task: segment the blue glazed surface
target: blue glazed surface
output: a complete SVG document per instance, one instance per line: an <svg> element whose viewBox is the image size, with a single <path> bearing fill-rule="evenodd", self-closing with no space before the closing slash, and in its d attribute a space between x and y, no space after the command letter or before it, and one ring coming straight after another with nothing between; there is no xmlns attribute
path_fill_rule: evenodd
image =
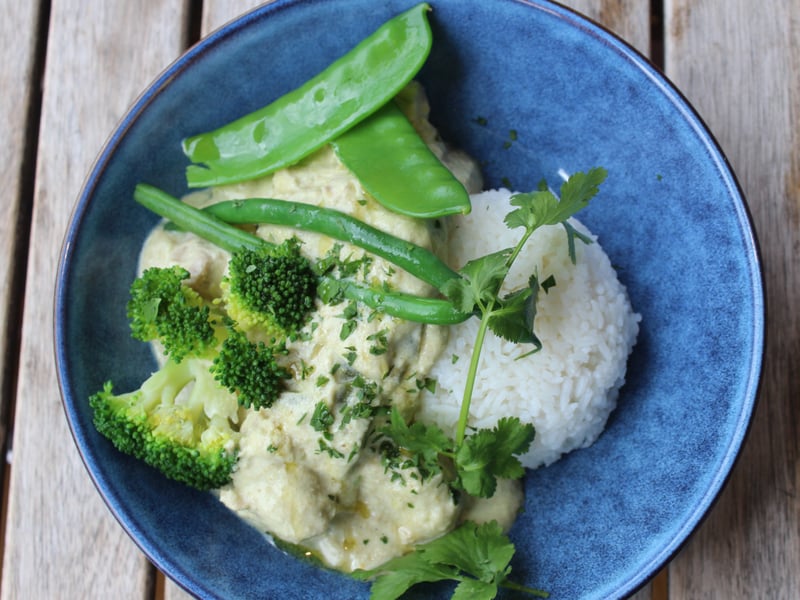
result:
<svg viewBox="0 0 800 600"><path fill-rule="evenodd" d="M433 53L420 77L431 96L432 119L445 137L483 161L488 184L530 189L543 178L558 186L559 174L603 165L610 172L600 197L582 216L612 258L643 322L618 407L598 442L526 477L526 508L511 535L519 550L513 566L516 579L551 592L551 599L614 598L634 592L676 552L712 505L734 463L750 422L761 369L764 303L757 247L740 190L715 142L681 95L637 54L607 32L544 0L432 0ZM188 490L118 453L93 430L86 398L112 376L119 389L135 388L154 366L147 347L129 340L124 304L139 247L155 219L131 201L133 186L141 180L182 195L185 160L178 145L183 137L221 124L271 101L313 75L391 16L414 4L412 0L279 0L249 14L206 39L171 66L137 101L103 150L79 200L64 246L56 298L56 356L67 416L87 468L116 517L154 563L194 595L205 598L367 598L369 587L279 553L208 494ZM420 588L413 598L448 597L447 586Z"/></svg>

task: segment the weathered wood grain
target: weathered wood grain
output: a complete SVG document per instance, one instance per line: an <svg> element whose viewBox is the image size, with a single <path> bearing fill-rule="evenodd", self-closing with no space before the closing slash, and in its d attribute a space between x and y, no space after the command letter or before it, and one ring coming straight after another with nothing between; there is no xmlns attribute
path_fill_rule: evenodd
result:
<svg viewBox="0 0 800 600"><path fill-rule="evenodd" d="M756 7L745 0L664 0L666 20L665 60L667 73L691 100L720 141L744 187L760 238L769 298L770 325L764 383L753 429L729 485L708 519L670 568L670 598L800 598L800 503L798 499L800 420L800 374L792 366L800 354L800 319L797 308L800 292L800 77L800 4L770 0ZM1 598L145 598L152 592L147 563L109 515L89 481L73 447L59 402L52 361L51 302L57 256L71 206L94 156L130 101L185 45L187 1L123 3L53 0L42 116L20 365L14 441L15 463L26 467L12 470ZM7 142L0 152L0 167L10 191L1 207L2 244L10 243L7 233L15 221L27 131L22 128L31 91L36 4L12 3L7 8L0 43L4 97L0 128ZM609 27L645 54L650 49L648 0L572 0L564 3ZM202 31L207 32L254 5L226 0L205 1ZM163 596L175 600L184 593L168 583ZM0 339L6 339L6 322L0 314ZM3 291L0 311L5 311L11 298ZM0 273L8 280L9 262L1 262ZM3 261L13 254L4 247ZM636 598L650 597L648 588Z"/></svg>
<svg viewBox="0 0 800 600"><path fill-rule="evenodd" d="M20 313L19 300L22 291L16 288L19 257L24 256L27 243L27 228L23 222L33 193L31 189L35 141L29 139L28 123L32 116L29 107L38 95L39 82L34 80L37 54L37 32L39 17L39 5L32 3L12 3L0 23L0 62L4 67L0 72L0 90L4 90L0 115L0 179L4 184L4 197L0 205L0 282L5 283L0 289L0 334L3 362L0 368L0 448L5 448L8 432L5 425L9 422L16 363L17 339L14 323Z"/></svg>
<svg viewBox="0 0 800 600"><path fill-rule="evenodd" d="M623 39L645 56L649 56L651 41L650 31L651 15L650 0L564 0L560 3L577 11L608 29Z"/></svg>
<svg viewBox="0 0 800 600"><path fill-rule="evenodd" d="M182 1L112 2L72 0L53 0L51 5L30 246L13 443L14 457L11 474L3 573L2 598L143 598L152 589L152 569L106 509L81 463L66 424L55 376L52 333L52 299L58 256L68 220L83 179L112 128L136 95L181 49L183 31L176 26L185 20ZM6 9L21 10L29 3L5 3ZM13 82L2 89L5 96L17 83Z"/></svg>
<svg viewBox="0 0 800 600"><path fill-rule="evenodd" d="M768 300L767 350L760 398L750 435L730 481L710 516L670 568L671 598L800 598L800 368L800 152L800 3L771 0L756 4L747 0L666 0L665 55L667 73L689 98L719 140L744 189L760 241Z"/></svg>

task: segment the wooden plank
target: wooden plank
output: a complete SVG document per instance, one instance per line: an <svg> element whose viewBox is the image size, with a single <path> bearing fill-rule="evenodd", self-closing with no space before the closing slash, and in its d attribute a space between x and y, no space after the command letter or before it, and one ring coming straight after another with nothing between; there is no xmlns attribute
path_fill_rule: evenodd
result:
<svg viewBox="0 0 800 600"><path fill-rule="evenodd" d="M798 429L800 422L800 371L797 364L800 345L800 120L800 3L769 0L756 5L748 0L666 0L665 57L667 73L690 99L716 136L741 181L760 240L769 317L765 366L759 403L749 437L733 475L712 513L670 569L670 585L672 598L800 598L800 455Z"/></svg>
<svg viewBox="0 0 800 600"><path fill-rule="evenodd" d="M256 0L206 0L203 4L203 9L201 21L201 36L205 37L216 29L248 11L258 6L268 4L272 1Z"/></svg>
<svg viewBox="0 0 800 600"><path fill-rule="evenodd" d="M561 4L577 11L608 29L626 41L644 55L649 56L651 42L650 35L650 0L562 0Z"/></svg>
<svg viewBox="0 0 800 600"><path fill-rule="evenodd" d="M52 303L54 282L61 241L79 188L101 146L124 111L148 81L177 54L182 44L184 9L181 0L148 2L53 0L51 7L28 273L14 433L14 460L11 473L3 575L2 598L141 598L152 591L152 569L106 509L78 457L63 414L54 369L52 332ZM4 85L4 95L15 87Z"/></svg>
<svg viewBox="0 0 800 600"><path fill-rule="evenodd" d="M35 2L11 3L0 23L0 64L4 65L0 73L0 87L3 91L3 109L0 113L0 137L4 142L0 147L0 181L4 182L5 198L0 205L0 282L5 283L0 289L0 340L3 340L2 355L3 365L0 371L0 448L5 448L8 434L5 426L9 423L18 340L14 322L19 313L21 290L17 288L19 257L25 254L22 250L27 243L26 213L31 202L34 140L29 137L28 123L34 116L39 86L35 78L38 35L39 7Z"/></svg>
<svg viewBox="0 0 800 600"><path fill-rule="evenodd" d="M0 147L0 180L6 185L6 196L0 207L0 279L4 284L0 289L0 338L2 342L2 366L0 370L0 447L5 451L10 433L19 341L18 321L21 310L23 292L21 278L24 274L28 231L29 209L31 205L35 150L34 128L28 128L37 118L40 85L36 78L40 66L38 61L40 8L36 2L25 3L14 3L7 7L5 17L0 23L0 89L4 90L3 97L3 109L0 113L0 138L5 141ZM4 456L0 465L3 480L2 511L0 526L0 557L4 546L9 471Z"/></svg>

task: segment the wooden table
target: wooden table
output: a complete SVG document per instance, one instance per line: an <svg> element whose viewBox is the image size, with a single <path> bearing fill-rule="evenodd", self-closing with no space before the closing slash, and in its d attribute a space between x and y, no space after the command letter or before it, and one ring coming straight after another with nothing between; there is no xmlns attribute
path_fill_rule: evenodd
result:
<svg viewBox="0 0 800 600"><path fill-rule="evenodd" d="M0 281L6 281L0 296L0 338L3 342L0 417L0 441L8 450L4 473L2 599L185 598L185 594L158 573L116 523L91 483L71 439L60 403L52 347L52 297L60 245L80 186L104 140L137 94L191 43L257 2L226 0L57 0L22 2L3 0L0 43L1 106L0 117L0 179L7 188L0 206ZM800 364L800 0L571 0L565 3L609 27L658 64L694 104L722 145L742 183L761 241L770 320L763 386L751 433L733 475L715 508L678 556L636 598L800 599Z"/></svg>

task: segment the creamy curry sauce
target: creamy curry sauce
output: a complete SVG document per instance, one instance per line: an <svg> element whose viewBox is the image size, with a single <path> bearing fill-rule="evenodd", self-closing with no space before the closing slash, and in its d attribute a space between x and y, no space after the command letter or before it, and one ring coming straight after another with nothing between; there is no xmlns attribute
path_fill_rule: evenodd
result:
<svg viewBox="0 0 800 600"><path fill-rule="evenodd" d="M347 418L348 414L366 400L374 405L397 406L407 418L412 418L422 393L430 393L422 383L446 341L446 328L416 324L358 308L357 327L342 341L343 305L331 306L319 303L302 341L291 342L286 360L294 372L287 390L270 409L241 410L239 459L230 484L218 491L222 502L258 530L309 550L331 567L345 571L372 568L446 532L466 518L480 522L495 519L507 529L515 518L523 498L519 482L501 481L495 496L489 500L462 498L457 502L439 475L422 483L412 471L387 472L374 445L375 424L371 418ZM429 223L391 213L367 196L356 179L344 168L330 149L325 148L299 164L259 180L191 194L185 199L198 207L229 198L274 197L336 208L395 235L442 253L447 241L442 221ZM141 252L140 267L182 265L192 274L189 284L208 299L218 298L229 255L213 245L188 234L158 228L152 232ZM427 121L427 106L421 94L409 95L404 108L432 148L472 192L480 189L479 169L461 154L449 152ZM421 295L433 293L431 287L375 256L362 275L367 282L388 282L393 288ZM294 235L302 241L302 253L317 260L331 251L335 242L323 236L272 226L258 226L254 233L275 243ZM312 415L321 401L335 419L325 432L312 425ZM360 249L342 243L341 259L364 256Z"/></svg>

